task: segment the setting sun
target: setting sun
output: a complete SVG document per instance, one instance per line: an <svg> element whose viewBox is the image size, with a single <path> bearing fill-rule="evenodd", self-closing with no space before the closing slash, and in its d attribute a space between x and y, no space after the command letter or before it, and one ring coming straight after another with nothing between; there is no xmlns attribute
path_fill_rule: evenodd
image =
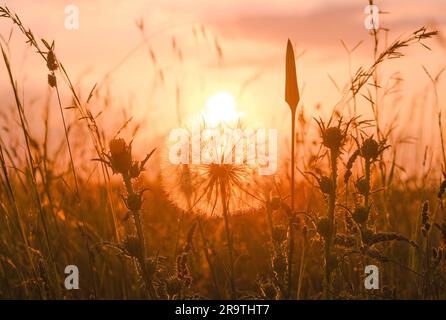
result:
<svg viewBox="0 0 446 320"><path fill-rule="evenodd" d="M237 122L243 113L237 112L235 98L230 94L226 92L218 92L208 98L205 105L205 112L201 113L207 125L214 127L220 124L232 124Z"/></svg>
<svg viewBox="0 0 446 320"><path fill-rule="evenodd" d="M446 300L446 4L446 0L337 0L333 1L263 0L195 1L161 0L105 1L3 0L0 6L0 300L15 313L22 310L11 300L109 300L119 309L118 300L154 300L138 305L165 319L207 318L287 319L307 305L313 317L320 309L308 300L328 300L331 309L336 299L351 304L356 300L379 304L378 300Z"/></svg>

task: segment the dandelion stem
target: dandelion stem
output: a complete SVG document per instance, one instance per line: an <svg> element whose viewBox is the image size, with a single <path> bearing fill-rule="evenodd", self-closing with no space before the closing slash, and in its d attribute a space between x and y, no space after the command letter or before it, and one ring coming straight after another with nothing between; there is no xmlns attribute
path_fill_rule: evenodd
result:
<svg viewBox="0 0 446 320"><path fill-rule="evenodd" d="M223 214L225 225L226 234L228 245L229 264L230 278L231 295L231 299L236 299L236 293L234 277L234 269L233 250L233 246L232 237L230 229L229 213L228 208L227 198L225 185L221 180L220 185L221 198L223 209Z"/></svg>

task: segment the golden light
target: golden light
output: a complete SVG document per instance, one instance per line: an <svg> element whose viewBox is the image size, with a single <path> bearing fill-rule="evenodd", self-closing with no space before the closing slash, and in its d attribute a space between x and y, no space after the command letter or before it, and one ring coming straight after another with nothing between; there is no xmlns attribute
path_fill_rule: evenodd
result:
<svg viewBox="0 0 446 320"><path fill-rule="evenodd" d="M226 92L218 92L207 99L205 106L205 112L201 113L207 125L211 127L215 127L221 124L229 125L237 123L242 115L242 113L236 111L236 104L234 96Z"/></svg>

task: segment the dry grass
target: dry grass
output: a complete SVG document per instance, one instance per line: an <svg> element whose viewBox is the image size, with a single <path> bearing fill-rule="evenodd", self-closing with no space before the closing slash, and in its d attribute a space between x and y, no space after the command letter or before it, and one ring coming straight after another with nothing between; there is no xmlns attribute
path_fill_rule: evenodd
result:
<svg viewBox="0 0 446 320"><path fill-rule="evenodd" d="M14 12L0 6L0 17L13 23L42 58L48 69L48 86L56 93L64 134L59 153L48 154L48 123L44 120L45 138L43 142L32 134L17 85L7 46L2 43L2 58L8 75L17 123L10 124L9 131L22 136L23 145L13 145L0 138L0 186L0 297L28 299L161 299L235 298L240 299L446 299L446 213L444 205L446 182L444 151L441 105L437 95L441 72L435 78L426 70L434 91L444 163L433 164L442 170L430 170L422 179L404 180L398 175L403 171L394 156L399 145L392 146L394 130L381 127L382 96L386 95L378 71L387 60L401 58L403 49L434 37L436 33L421 27L406 38L397 40L379 53L379 32L373 32L375 58L369 67L360 68L352 75L347 88L327 121L306 119L302 111L298 115L298 128L313 126L319 129L320 135L316 150L308 148L306 164L295 164L295 148L306 148L305 138L295 141L296 114L300 100L292 44L288 43L286 59L286 99L291 109L291 176L259 182L236 165L210 165L198 168L183 166L177 170L179 188L166 188L162 175L152 180L144 179L143 171L156 167L152 150L141 162L134 159L132 143L116 136L106 138L90 108L94 102L96 86L82 102L56 51L54 43L39 41ZM85 164L70 139L71 127L82 126L85 140L91 143L95 159ZM81 290L66 291L63 287L64 267L74 263L81 271ZM364 267L371 264L379 266L381 273L381 289L372 291L363 288ZM359 100L371 105L375 119L368 120L356 114L341 115L341 106L356 106ZM261 208L242 209L232 194L244 181L241 190L261 204ZM59 83L66 85L72 100L72 109L62 109ZM210 215L196 209L195 205L202 199L221 215ZM84 172L83 166L96 168L97 181ZM69 171L58 166L58 157L64 157L69 163ZM67 121L66 113L75 113L79 120L72 124ZM185 199L186 209L174 206L175 198ZM303 167L302 179L295 178L295 170ZM215 41L219 59L223 56L222 47ZM181 60L182 56L173 38L173 47ZM432 188L428 181L439 181L438 188ZM140 22L137 27L144 33L144 25ZM152 60L157 61L154 52L150 50Z"/></svg>

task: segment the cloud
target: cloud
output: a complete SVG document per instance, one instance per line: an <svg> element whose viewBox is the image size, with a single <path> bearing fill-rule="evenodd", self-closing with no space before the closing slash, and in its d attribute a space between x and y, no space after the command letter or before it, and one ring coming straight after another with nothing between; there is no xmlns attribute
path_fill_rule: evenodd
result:
<svg viewBox="0 0 446 320"><path fill-rule="evenodd" d="M349 43L354 43L366 37L368 33L364 26L364 20L366 16L364 12L365 3L335 4L319 6L312 10L290 10L288 13L279 8L268 12L243 9L230 15L217 14L203 18L216 29L218 34L229 39L235 38L274 43L278 42L282 44L286 38L290 38L307 47L330 47L334 45L338 46L340 38ZM419 2L403 1L397 0L385 4L384 10L390 11L390 15L381 15L382 25L391 27L393 32L397 33L410 31L432 21L442 24L446 24L446 18L440 13L446 11L446 3L441 3L434 0L425 1L422 7Z"/></svg>

